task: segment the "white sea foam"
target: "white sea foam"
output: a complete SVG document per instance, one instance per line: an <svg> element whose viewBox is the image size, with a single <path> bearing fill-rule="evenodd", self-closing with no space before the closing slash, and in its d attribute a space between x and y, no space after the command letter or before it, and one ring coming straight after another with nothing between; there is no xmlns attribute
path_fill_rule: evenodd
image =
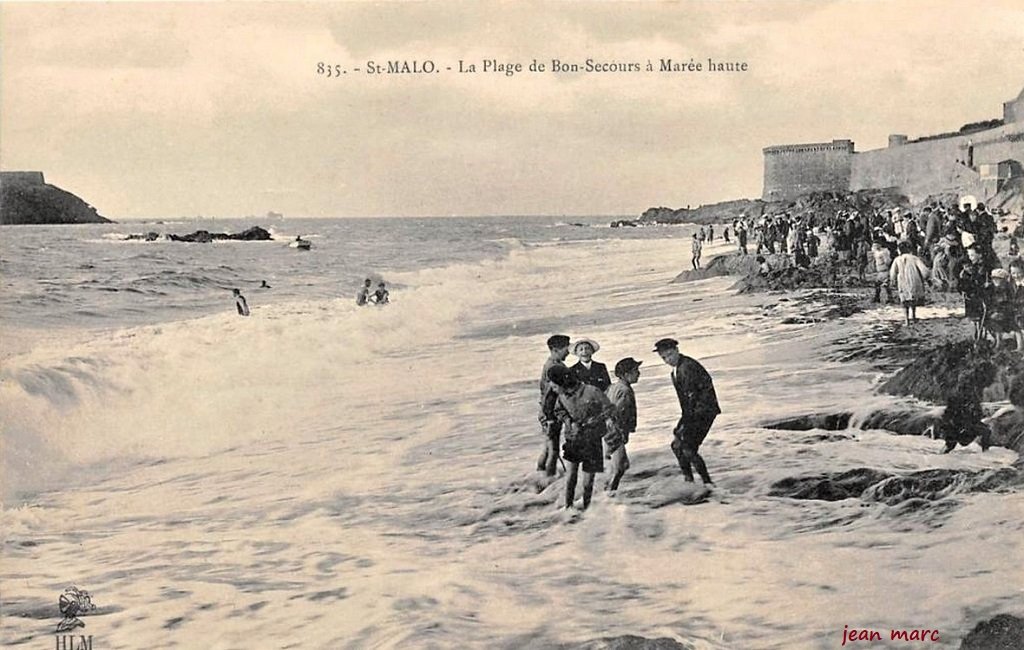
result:
<svg viewBox="0 0 1024 650"><path fill-rule="evenodd" d="M869 397L873 373L864 366L821 362L821 348L859 324L779 325L756 297L731 295L727 277L682 285L668 283L690 261L687 241L606 241L517 247L501 260L389 274L393 304L357 309L348 299L256 305L249 319L227 314L114 331L87 341L68 336L9 357L3 369L6 508L0 515L6 536L4 641L37 642L53 628L27 616L71 582L91 592L100 609L87 628L111 648L173 642L185 647L239 648L257 638L267 646L448 647L540 646L620 634L673 637L699 648L784 648L836 646L844 623L861 627L940 627L945 639L956 639L974 622L963 612L994 613L1012 608L1021 547L1020 494L958 492L914 508L855 499L831 502L769 496L777 481L865 467L891 473L937 468L984 472L1008 466L1014 453L968 449L941 457L938 441L877 431L778 431L761 428L762 421L790 415L893 405L889 398ZM602 344L597 358L611 366L624 355L644 360L636 390L641 422L629 445L634 464L614 499L600 493L583 516L558 511L563 480L546 485L531 472L540 441L536 417L536 379L552 332L592 337ZM723 411L702 451L719 486L707 504L686 507L673 501L681 478L667 447L679 408L665 368L650 346L662 336L674 336L713 373Z"/></svg>

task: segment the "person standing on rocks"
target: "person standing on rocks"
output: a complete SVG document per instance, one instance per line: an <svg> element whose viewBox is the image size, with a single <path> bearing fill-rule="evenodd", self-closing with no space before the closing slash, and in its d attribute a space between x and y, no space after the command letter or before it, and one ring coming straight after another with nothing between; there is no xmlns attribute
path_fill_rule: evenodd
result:
<svg viewBox="0 0 1024 650"><path fill-rule="evenodd" d="M713 484L705 463L698 451L717 416L721 412L711 376L698 361L680 353L677 340L665 338L655 342L654 349L665 363L673 368L671 376L681 410L681 416L673 431L674 438L671 447L687 482L694 482L693 471L695 467L704 484Z"/></svg>
<svg viewBox="0 0 1024 650"><path fill-rule="evenodd" d="M917 320L916 313L916 307L922 304L925 296L926 282L930 272L927 266L921 259L912 253L913 245L905 240L898 243L900 254L893 262L889 272L890 283L896 287L904 312L906 325Z"/></svg>

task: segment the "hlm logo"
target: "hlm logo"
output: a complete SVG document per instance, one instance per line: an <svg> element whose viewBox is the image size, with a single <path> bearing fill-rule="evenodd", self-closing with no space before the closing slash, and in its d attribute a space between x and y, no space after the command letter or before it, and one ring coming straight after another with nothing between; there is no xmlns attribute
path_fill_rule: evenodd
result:
<svg viewBox="0 0 1024 650"><path fill-rule="evenodd" d="M56 646L56 650L92 650L92 635L57 635L55 638Z"/></svg>
<svg viewBox="0 0 1024 650"><path fill-rule="evenodd" d="M62 634L85 626L85 623L78 618L79 614L87 613L95 609L88 592L71 585L59 597L59 610L63 618L58 624L55 631L55 650L93 650L92 635L84 635Z"/></svg>

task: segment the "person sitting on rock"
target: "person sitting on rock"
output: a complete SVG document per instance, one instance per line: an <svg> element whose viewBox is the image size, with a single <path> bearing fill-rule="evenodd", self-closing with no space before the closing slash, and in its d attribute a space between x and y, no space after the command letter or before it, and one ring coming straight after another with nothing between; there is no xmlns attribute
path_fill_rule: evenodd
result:
<svg viewBox="0 0 1024 650"><path fill-rule="evenodd" d="M965 446L978 439L983 452L990 446L991 430L983 421L981 403L982 391L994 380L996 373L994 365L987 361L983 361L973 368L960 372L952 388L946 394L946 408L939 422L934 425L937 436L945 439L945 447L941 453L950 453L958 444Z"/></svg>

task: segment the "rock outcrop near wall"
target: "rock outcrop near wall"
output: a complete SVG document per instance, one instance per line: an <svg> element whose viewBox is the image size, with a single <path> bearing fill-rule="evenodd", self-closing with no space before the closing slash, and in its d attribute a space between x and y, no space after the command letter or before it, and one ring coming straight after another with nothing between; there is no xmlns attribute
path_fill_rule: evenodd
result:
<svg viewBox="0 0 1024 650"><path fill-rule="evenodd" d="M42 172L0 172L0 224L57 224L98 223L111 221L98 214L94 208L75 195L60 188L46 183Z"/></svg>

